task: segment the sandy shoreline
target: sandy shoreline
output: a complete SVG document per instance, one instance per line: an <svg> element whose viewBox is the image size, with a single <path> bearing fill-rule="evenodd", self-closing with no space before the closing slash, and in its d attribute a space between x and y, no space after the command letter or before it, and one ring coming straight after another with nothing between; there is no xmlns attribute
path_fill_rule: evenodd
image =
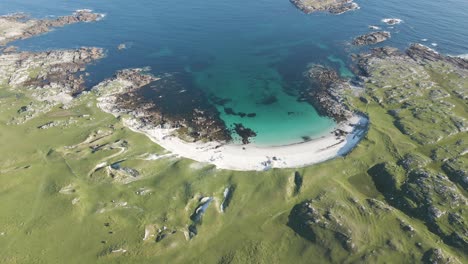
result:
<svg viewBox="0 0 468 264"><path fill-rule="evenodd" d="M301 167L318 163L341 156L349 152L359 142L367 128L368 120L365 116L355 115L347 121L337 125L336 129L340 129L349 133L347 135L338 137L331 133L327 135L307 142L283 146L265 147L256 146L252 144L244 145L223 144L218 142L201 143L201 142L192 143L186 142L172 135L173 129L157 128L148 128L144 127L135 119L131 118L127 118L123 120L124 125L135 132L142 133L149 137L151 140L173 154L200 162L213 164L220 169L224 169L242 171L261 171L273 168L292 168ZM105 107L101 104L98 104L100 108L107 112Z"/></svg>

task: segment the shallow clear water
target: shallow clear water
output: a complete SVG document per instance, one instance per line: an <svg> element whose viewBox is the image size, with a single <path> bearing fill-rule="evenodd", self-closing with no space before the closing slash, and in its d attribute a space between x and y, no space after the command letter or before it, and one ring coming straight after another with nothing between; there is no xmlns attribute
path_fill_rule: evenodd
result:
<svg viewBox="0 0 468 264"><path fill-rule="evenodd" d="M320 14L304 15L286 0L241 0L237 1L221 0L188 1L176 0L141 0L137 1L119 0L72 1L52 0L5 0L0 2L1 13L24 11L36 17L67 15L77 9L87 8L107 14L105 19L97 23L71 25L42 36L14 43L23 49L32 50L86 46L98 46L108 50L108 56L89 68L91 75L90 86L110 76L117 70L125 68L150 66L154 74L183 72L190 77L194 85L210 95L233 100L225 106L237 112L256 113L254 118L227 115L222 107L218 108L227 125L240 122L257 132L256 144L274 145L300 142L304 136L315 137L328 132L335 124L328 118L319 116L310 104L297 102L296 97L285 92L300 84L301 76L309 63L327 64L339 70L343 77L351 77L349 54L363 51L348 44L356 35L369 32L368 25L377 25L392 32L392 38L384 44L403 48L414 42L425 43L420 39L429 39L425 44L437 43L436 50L449 54L468 54L467 0L440 1L436 0L416 1L389 0L385 1L355 1L361 5L360 10L339 15ZM387 17L403 18L404 23L390 28L379 21ZM121 51L117 50L117 46L125 42L130 48Z"/></svg>

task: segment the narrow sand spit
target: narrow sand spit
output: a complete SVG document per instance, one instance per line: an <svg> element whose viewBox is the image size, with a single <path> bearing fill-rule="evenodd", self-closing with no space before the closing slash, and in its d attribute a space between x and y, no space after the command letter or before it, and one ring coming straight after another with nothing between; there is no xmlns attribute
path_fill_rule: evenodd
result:
<svg viewBox="0 0 468 264"><path fill-rule="evenodd" d="M368 119L360 115L355 115L347 121L337 125L336 129L347 132L347 135L341 136L336 136L333 132L324 136L307 142L289 145L269 147L259 146L252 144L244 145L224 144L217 142L202 143L200 142L192 143L186 142L173 135L174 130L157 127L145 127L140 122L135 119L131 118L124 119L124 125L136 132L145 134L154 142L174 154L200 162L214 164L217 168L242 171L260 171L272 168L290 168L301 167L325 161L348 153L360 140L367 129ZM105 111L109 109L105 102L101 102L97 105Z"/></svg>

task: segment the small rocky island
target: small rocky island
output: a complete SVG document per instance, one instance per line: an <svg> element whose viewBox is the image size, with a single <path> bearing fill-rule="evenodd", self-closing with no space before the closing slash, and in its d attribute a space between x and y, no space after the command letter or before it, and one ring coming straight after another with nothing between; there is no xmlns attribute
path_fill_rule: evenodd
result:
<svg viewBox="0 0 468 264"><path fill-rule="evenodd" d="M390 38L391 36L390 32L384 31L378 31L366 34L357 37L353 40L352 44L358 46L371 45L383 42Z"/></svg>
<svg viewBox="0 0 468 264"><path fill-rule="evenodd" d="M308 14L316 12L328 12L334 14L340 14L344 13L348 11L355 10L359 8L359 6L351 0L290 0L292 4L293 4L299 9L305 13Z"/></svg>

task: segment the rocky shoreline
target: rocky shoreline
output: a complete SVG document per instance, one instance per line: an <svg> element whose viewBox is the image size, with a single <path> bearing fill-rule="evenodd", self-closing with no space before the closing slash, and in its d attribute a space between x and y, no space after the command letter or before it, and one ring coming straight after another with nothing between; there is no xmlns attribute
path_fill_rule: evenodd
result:
<svg viewBox="0 0 468 264"><path fill-rule="evenodd" d="M358 4L354 3L353 0L294 0L290 0L291 3L295 5L298 9L307 14L318 12L328 12L332 14L341 14L350 11L354 10L359 9Z"/></svg>
<svg viewBox="0 0 468 264"><path fill-rule="evenodd" d="M105 94L100 100L102 104L107 106L106 111L109 111L116 115L126 114L137 118L143 126L160 127L175 129L178 136L189 142L200 141L217 141L226 142L231 140L230 132L220 118L217 109L208 102L206 98L199 89L191 88L184 85L182 80L175 75L168 75L158 78L152 76L144 73L143 69L135 69L120 71L114 78L104 81L93 89ZM112 93L108 94L111 88Z"/></svg>
<svg viewBox="0 0 468 264"><path fill-rule="evenodd" d="M341 78L335 70L321 65L312 65L306 73L304 74L308 82L306 90L300 92L299 100L309 102L317 111L321 115L330 117L334 119L338 122L341 122L346 120L352 116L352 112L348 108L344 102L343 92L348 89L352 89L349 83Z"/></svg>
<svg viewBox="0 0 468 264"><path fill-rule="evenodd" d="M94 13L90 10L83 9L85 10L78 10L71 15L59 17L56 19L32 19L28 16L22 13L0 16L0 46L4 46L13 41L28 38L48 32L54 28L81 22L92 22L97 21L103 18L103 14Z"/></svg>
<svg viewBox="0 0 468 264"><path fill-rule="evenodd" d="M391 37L391 33L386 31L376 31L378 32L374 32L362 35L357 37L353 40L352 44L358 46L371 45L383 42L390 38Z"/></svg>
<svg viewBox="0 0 468 264"><path fill-rule="evenodd" d="M80 48L73 50L57 50L42 52L13 52L5 54L0 54L0 82L14 88L25 88L34 91L35 98L42 101L47 100L56 100L60 101L60 97L70 97L85 90L85 73L86 65L96 60L101 59L104 55L104 50L97 48Z"/></svg>

